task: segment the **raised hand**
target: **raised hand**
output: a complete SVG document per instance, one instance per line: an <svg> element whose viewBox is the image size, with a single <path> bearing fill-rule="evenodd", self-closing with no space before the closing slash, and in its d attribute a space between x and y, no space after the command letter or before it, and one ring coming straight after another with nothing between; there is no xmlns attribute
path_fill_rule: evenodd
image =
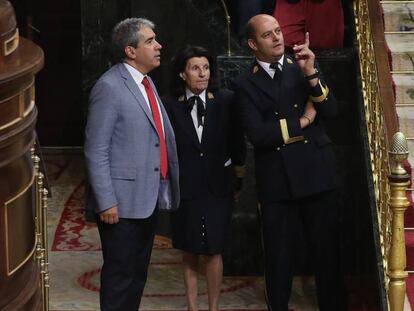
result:
<svg viewBox="0 0 414 311"><path fill-rule="evenodd" d="M305 34L305 42L302 44L298 45L294 45L293 49L295 58L296 58L298 64L302 70L305 76L312 75L315 71L314 66L315 56L313 52L309 49L309 45L310 41L309 38L309 34L307 31Z"/></svg>

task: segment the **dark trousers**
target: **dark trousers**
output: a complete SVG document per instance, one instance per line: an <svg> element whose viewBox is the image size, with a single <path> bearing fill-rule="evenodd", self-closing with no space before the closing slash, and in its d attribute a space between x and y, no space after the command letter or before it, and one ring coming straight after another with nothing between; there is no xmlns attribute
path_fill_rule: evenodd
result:
<svg viewBox="0 0 414 311"><path fill-rule="evenodd" d="M104 263L102 267L101 276L100 301L101 311L137 311L139 307L147 276L147 271L151 254L155 232L156 218L157 210L148 218L144 219L129 219L121 218L117 224L105 224L98 220L98 227L101 240Z"/></svg>
<svg viewBox="0 0 414 311"><path fill-rule="evenodd" d="M269 310L276 311L287 311L290 296L295 265L298 261L297 241L302 231L310 250L310 255L315 276L320 311L336 311L345 310L344 299L344 288L343 279L339 265L339 217L336 190L299 200L278 202L261 205L261 215L265 263L266 296Z"/></svg>

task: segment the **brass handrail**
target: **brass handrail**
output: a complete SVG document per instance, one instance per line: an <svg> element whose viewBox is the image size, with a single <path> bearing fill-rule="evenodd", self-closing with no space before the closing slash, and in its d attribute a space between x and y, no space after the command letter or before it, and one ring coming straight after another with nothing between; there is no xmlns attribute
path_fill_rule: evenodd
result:
<svg viewBox="0 0 414 311"><path fill-rule="evenodd" d="M224 0L220 0L221 2L222 7L223 7L226 19L227 35L227 56L231 56L232 55L231 50L231 33L230 29L231 23L231 18L227 8L226 4Z"/></svg>

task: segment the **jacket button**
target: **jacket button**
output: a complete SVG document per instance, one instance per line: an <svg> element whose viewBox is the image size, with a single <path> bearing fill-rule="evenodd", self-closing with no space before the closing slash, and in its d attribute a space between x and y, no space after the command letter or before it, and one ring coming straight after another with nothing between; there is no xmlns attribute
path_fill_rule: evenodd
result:
<svg viewBox="0 0 414 311"><path fill-rule="evenodd" d="M155 147L159 147L159 143L157 143L156 142Z"/></svg>
<svg viewBox="0 0 414 311"><path fill-rule="evenodd" d="M276 112L275 111L275 115L278 115L280 113Z"/></svg>
<svg viewBox="0 0 414 311"><path fill-rule="evenodd" d="M305 144L308 143L308 140L305 140L304 142Z"/></svg>
<svg viewBox="0 0 414 311"><path fill-rule="evenodd" d="M203 157L204 155L204 153L200 153L200 157Z"/></svg>
<svg viewBox="0 0 414 311"><path fill-rule="evenodd" d="M282 147L285 147L287 145L283 144Z"/></svg>
<svg viewBox="0 0 414 311"><path fill-rule="evenodd" d="M159 168L157 166L155 169L154 167L154 171L159 171Z"/></svg>
<svg viewBox="0 0 414 311"><path fill-rule="evenodd" d="M299 106L296 104L294 104L294 107L297 108Z"/></svg>
<svg viewBox="0 0 414 311"><path fill-rule="evenodd" d="M279 147L275 148L278 150L276 151L280 151L281 148Z"/></svg>

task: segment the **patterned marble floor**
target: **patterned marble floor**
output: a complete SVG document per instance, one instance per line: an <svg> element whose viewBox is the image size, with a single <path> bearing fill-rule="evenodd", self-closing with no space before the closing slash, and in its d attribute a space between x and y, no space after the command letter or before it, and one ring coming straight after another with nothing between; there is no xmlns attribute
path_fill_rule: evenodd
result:
<svg viewBox="0 0 414 311"><path fill-rule="evenodd" d="M99 273L102 260L100 250L98 233L95 226L84 223L82 212L84 196L83 186L84 176L84 168L81 154L64 155L50 151L44 155L52 197L49 202L48 222L49 238L49 268L51 281L50 296L50 309L55 311L72 310L92 311L99 310L98 294L99 286ZM170 242L165 237L157 236L152 255L148 280L141 306L141 310L161 311L172 310L186 310L183 282L181 272L179 253L170 247ZM224 277L220 306L222 310L266 310L262 277ZM290 306L293 311L310 311L317 310L315 299L315 288L313 280L309 278L295 278ZM201 310L208 310L205 280L202 276L199 288L199 306Z"/></svg>

